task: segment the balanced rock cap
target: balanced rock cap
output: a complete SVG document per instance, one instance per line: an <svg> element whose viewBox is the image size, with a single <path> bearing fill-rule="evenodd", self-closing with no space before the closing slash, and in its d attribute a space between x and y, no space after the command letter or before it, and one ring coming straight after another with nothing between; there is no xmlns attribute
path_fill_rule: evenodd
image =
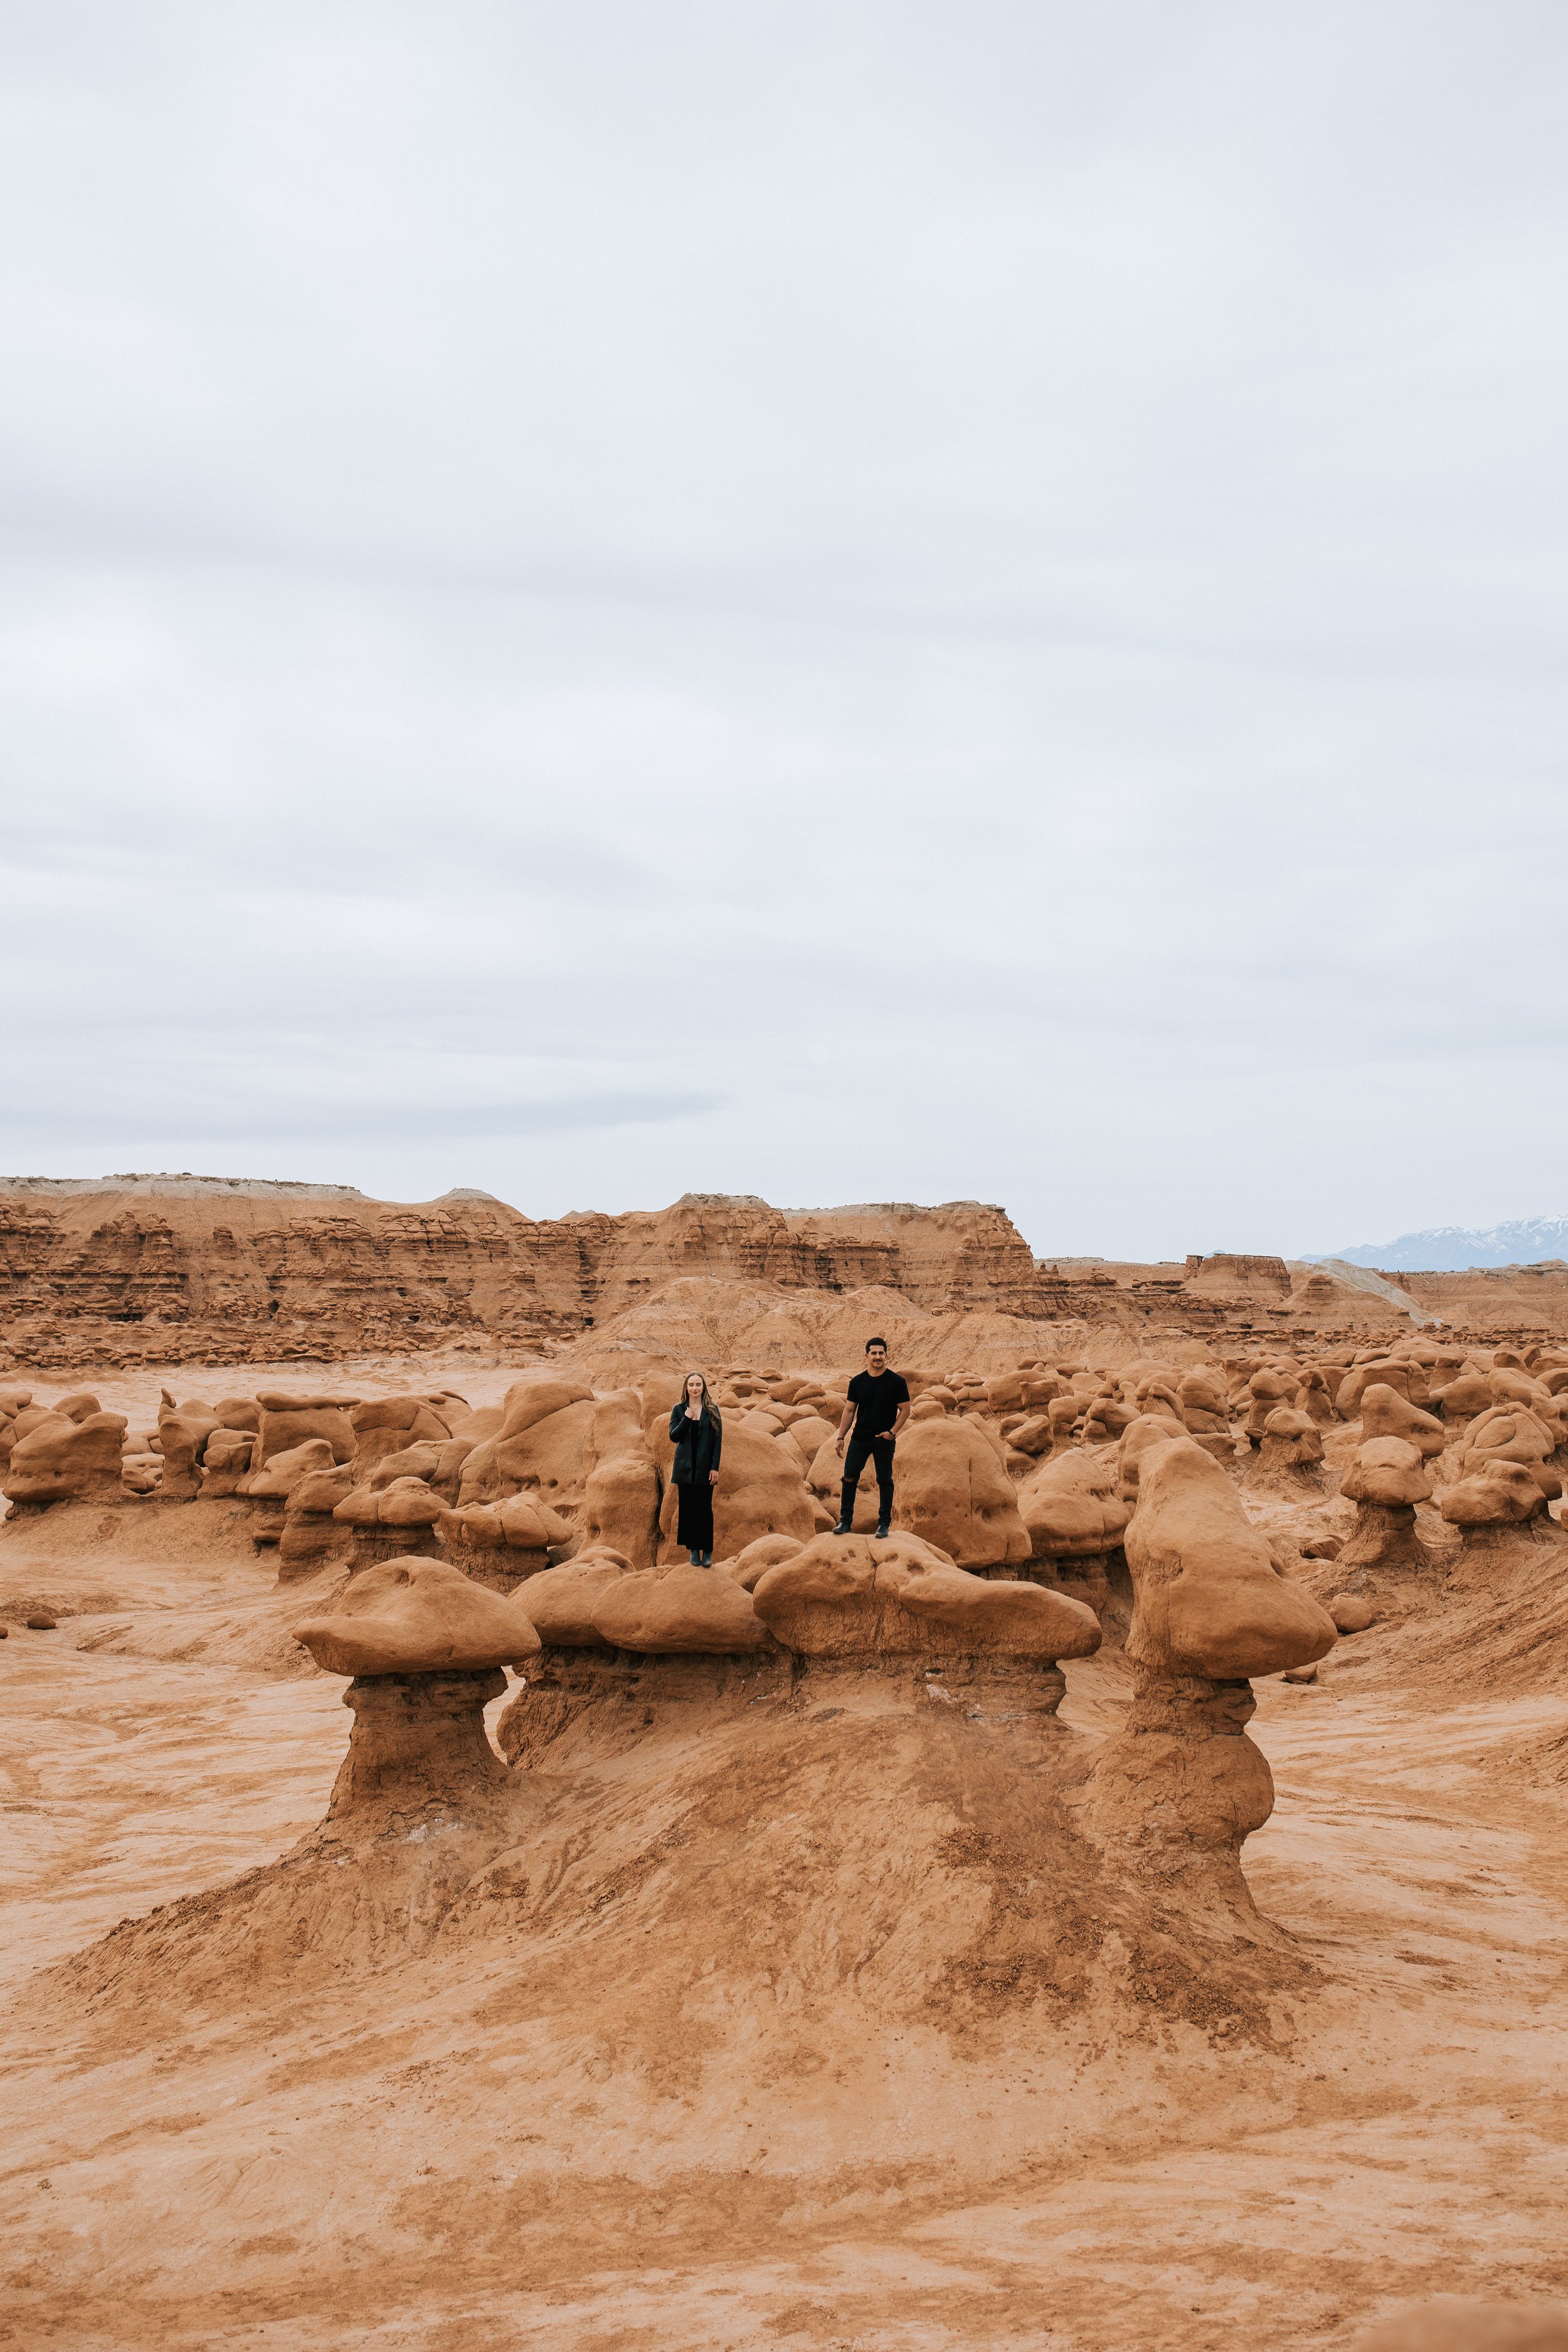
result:
<svg viewBox="0 0 1568 2352"><path fill-rule="evenodd" d="M1496 1458L1443 1491L1438 1506L1444 1521L1465 1528L1518 1524L1543 1510L1545 1498L1537 1481L1522 1464Z"/></svg>
<svg viewBox="0 0 1568 2352"><path fill-rule="evenodd" d="M746 1591L723 1570L679 1566L665 1573L643 1571L607 1581L593 1607L593 1622L601 1639L612 1647L651 1654L742 1654L765 1646L769 1635Z"/></svg>
<svg viewBox="0 0 1568 2352"><path fill-rule="evenodd" d="M1341 1484L1341 1492L1347 1499L1390 1507L1412 1506L1429 1497L1432 1490L1417 1445L1401 1437L1385 1436L1373 1439L1360 1446Z"/></svg>
<svg viewBox="0 0 1568 2352"><path fill-rule="evenodd" d="M1055 1660L1091 1654L1100 1645L1100 1624L1084 1603L1032 1583L984 1580L961 1569L939 1549L907 1534L886 1538L820 1537L761 1577L752 1594L758 1617L785 1646L803 1654L830 1655L859 1647L864 1640L892 1654L920 1650L931 1628L940 1627L963 1651Z"/></svg>
<svg viewBox="0 0 1568 2352"><path fill-rule="evenodd" d="M539 1635L523 1610L444 1562L411 1556L387 1561L354 1576L331 1613L295 1625L294 1636L324 1670L354 1676L487 1670L519 1663L541 1649Z"/></svg>
<svg viewBox="0 0 1568 2352"><path fill-rule="evenodd" d="M1173 1675L1237 1681L1310 1664L1331 1649L1337 1633L1330 1615L1309 1593L1280 1573L1266 1540L1248 1520L1230 1478L1208 1453L1187 1437L1149 1450L1141 1462L1138 1507L1127 1533L1126 1552L1135 1591L1135 1613L1125 1648L1134 1663Z"/></svg>

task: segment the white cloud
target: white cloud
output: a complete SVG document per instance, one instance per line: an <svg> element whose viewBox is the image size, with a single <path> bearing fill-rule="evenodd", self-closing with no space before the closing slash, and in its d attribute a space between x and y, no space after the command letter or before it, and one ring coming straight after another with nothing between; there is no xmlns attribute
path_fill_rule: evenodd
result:
<svg viewBox="0 0 1568 2352"><path fill-rule="evenodd" d="M690 1186L799 1199L1000 1198L1042 1250L1286 1247L1552 1204L1562 1162L1563 679L1563 20L1544 7L1324 9L958 7L79 6L62 0L9 15L0 123L3 297L19 361L0 383L0 686L6 1159L44 1174L234 1155L233 1172L338 1178L406 1197L472 1181L538 1211L656 1203Z"/></svg>

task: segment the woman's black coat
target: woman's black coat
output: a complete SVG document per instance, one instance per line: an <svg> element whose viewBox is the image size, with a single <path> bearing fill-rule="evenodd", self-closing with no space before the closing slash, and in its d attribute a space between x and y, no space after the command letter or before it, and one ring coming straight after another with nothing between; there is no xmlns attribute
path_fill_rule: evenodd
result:
<svg viewBox="0 0 1568 2352"><path fill-rule="evenodd" d="M672 1475L675 1484L706 1483L710 1473L719 1470L722 1439L721 1421L704 1405L697 1424L687 1418L684 1400L675 1407L670 1415L669 1434L676 1446Z"/></svg>

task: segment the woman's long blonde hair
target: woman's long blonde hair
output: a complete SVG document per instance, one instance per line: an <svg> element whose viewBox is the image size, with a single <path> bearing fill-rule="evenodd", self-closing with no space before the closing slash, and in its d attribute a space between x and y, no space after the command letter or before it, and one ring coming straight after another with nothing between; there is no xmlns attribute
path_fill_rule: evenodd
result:
<svg viewBox="0 0 1568 2352"><path fill-rule="evenodd" d="M689 1382L693 1376L700 1380L702 1391L700 1412L706 1412L715 1427L721 1427L721 1414L710 1391L706 1377L698 1368L693 1368L683 1379L680 1400L683 1408L689 1402Z"/></svg>

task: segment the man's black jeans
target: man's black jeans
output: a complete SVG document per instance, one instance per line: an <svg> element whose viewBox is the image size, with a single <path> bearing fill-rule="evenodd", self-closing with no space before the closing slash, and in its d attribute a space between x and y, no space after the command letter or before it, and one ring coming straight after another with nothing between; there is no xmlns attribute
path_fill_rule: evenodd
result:
<svg viewBox="0 0 1568 2352"><path fill-rule="evenodd" d="M852 1524L858 1487L868 1459L873 1462L879 1492L879 1523L889 1522L894 1499L893 1471L895 1442L890 1434L866 1439L853 1433L847 1446L841 1497L841 1523Z"/></svg>

